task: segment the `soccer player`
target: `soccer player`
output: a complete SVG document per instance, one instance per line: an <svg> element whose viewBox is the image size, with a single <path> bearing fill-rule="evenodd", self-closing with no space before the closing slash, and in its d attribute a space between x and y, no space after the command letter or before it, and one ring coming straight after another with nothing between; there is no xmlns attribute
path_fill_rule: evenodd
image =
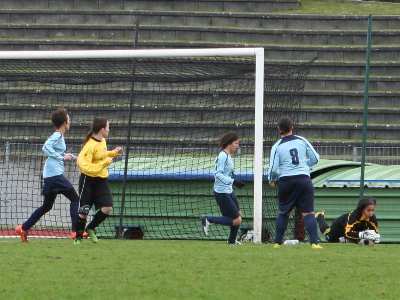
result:
<svg viewBox="0 0 400 300"><path fill-rule="evenodd" d="M294 125L291 119L285 117L279 121L278 127L281 137L273 146L271 150L268 172L268 180L273 187L277 181L278 187L279 208L276 225L275 247L279 247L283 242L284 235L287 225L290 211L295 207L301 210L305 226L310 238L310 242L313 249L320 249L317 224L314 213L314 190L310 176L310 168L317 164L319 160L319 156L311 144L304 138L293 134Z"/></svg>
<svg viewBox="0 0 400 300"><path fill-rule="evenodd" d="M220 209L222 216L215 217L213 216L206 216L202 218L202 227L205 235L208 235L208 228L210 223L223 225L230 227L230 233L228 239L228 244L233 245L238 245L240 244L236 239L239 228L242 221L239 204L233 190L233 186L240 188L244 187L244 183L234 178L234 163L232 157L239 149L240 139L236 133L227 133L221 138L219 146L221 150L215 162L215 168L214 175L215 179L214 184L214 193L215 199Z"/></svg>
<svg viewBox="0 0 400 300"><path fill-rule="evenodd" d="M94 230L111 214L113 204L111 192L108 183L108 166L112 163L113 159L121 154L123 148L117 147L111 151L107 150L106 139L109 134L109 121L104 118L94 118L92 128L88 134L84 142L84 146L78 156L77 163L81 173L79 181L79 190L80 204L76 238L74 242L77 246L81 243L82 237L85 230L86 220L92 205L94 205L97 211L92 220L86 228L88 234L92 241L96 243L98 239Z"/></svg>
<svg viewBox="0 0 400 300"><path fill-rule="evenodd" d="M19 235L22 242L28 242L28 230L37 223L41 217L52 209L57 195L62 194L70 200L70 214L73 234L76 230L76 226L79 203L79 197L72 185L64 175L64 162L75 159L74 155L70 153L66 153L66 146L64 138L65 133L70 129L70 117L65 109L61 108L53 112L51 116L51 120L55 128L54 133L47 139L42 148L43 154L48 157L44 164L43 175L43 183L42 194L44 197L43 205L35 210L26 222L16 227L16 233Z"/></svg>
<svg viewBox="0 0 400 300"><path fill-rule="evenodd" d="M316 218L321 232L325 237L327 241L332 243L343 242L359 243L365 245L380 243L380 236L378 232L378 223L375 215L376 201L374 198L364 198L359 201L357 206L354 211L343 214L332 222L331 227L326 223L324 213L320 212L316 213Z"/></svg>

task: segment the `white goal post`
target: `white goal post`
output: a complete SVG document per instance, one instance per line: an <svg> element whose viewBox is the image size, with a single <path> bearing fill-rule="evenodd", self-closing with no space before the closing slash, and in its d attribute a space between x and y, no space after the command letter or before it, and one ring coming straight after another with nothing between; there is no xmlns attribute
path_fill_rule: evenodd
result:
<svg viewBox="0 0 400 300"><path fill-rule="evenodd" d="M216 56L220 57L237 56L242 56L255 57L255 107L254 150L253 177L254 175L254 198L253 221L253 228L255 235L254 241L257 243L261 242L262 227L263 163L263 123L264 69L264 48L216 48L214 49L152 49L146 50L142 49L138 50L78 50L56 51L0 51L0 60L27 59L27 60L46 59L94 59L117 58L156 58L179 57L207 57Z"/></svg>

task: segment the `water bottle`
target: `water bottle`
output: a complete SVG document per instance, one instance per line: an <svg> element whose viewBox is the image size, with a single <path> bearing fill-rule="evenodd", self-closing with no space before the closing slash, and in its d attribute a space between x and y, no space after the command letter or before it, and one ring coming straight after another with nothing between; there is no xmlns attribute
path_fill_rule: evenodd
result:
<svg viewBox="0 0 400 300"><path fill-rule="evenodd" d="M285 245L292 246L297 245L299 244L299 240L295 239L296 240L288 240L284 241L283 245L284 244Z"/></svg>

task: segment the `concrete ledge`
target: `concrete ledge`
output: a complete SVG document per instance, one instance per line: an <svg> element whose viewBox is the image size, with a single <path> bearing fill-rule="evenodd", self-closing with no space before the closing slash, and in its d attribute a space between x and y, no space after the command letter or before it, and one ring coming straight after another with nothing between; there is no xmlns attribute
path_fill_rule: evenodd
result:
<svg viewBox="0 0 400 300"><path fill-rule="evenodd" d="M220 25L231 26L254 27L281 29L313 29L317 28L326 30L333 29L337 29L348 30L348 28L362 30L366 31L366 17L360 16L329 16L290 14L274 14L259 12L209 12L187 11L149 10L65 10L40 9L0 9L0 22L11 23L54 23L61 22L65 24L96 24L100 23L129 24L135 23L137 19L143 24L163 24L167 25L174 24L184 25L191 24L195 25L222 26ZM400 16L378 16L374 18L374 30L380 30L385 29L389 30L396 29L400 29Z"/></svg>
<svg viewBox="0 0 400 300"><path fill-rule="evenodd" d="M208 146L215 147L215 141L206 140L201 138L191 141L185 141L178 139L162 139L138 137L134 136L131 141L131 145L156 147L160 145L160 144L173 147L175 146L179 147L186 146ZM360 140L348 139L336 139L314 138L309 141L325 147L333 147L337 146L340 147L344 146L348 147L361 146ZM28 142L35 143L43 143L43 140L48 136L44 137L35 135L36 136L12 136L6 137L0 136L0 143L10 142L13 143L24 143ZM391 140L378 140L370 138L368 141L369 146L384 147L389 147L398 146L398 142ZM111 137L108 141L110 145L120 145L125 143L127 139ZM72 144L78 144L82 143L82 136L78 136L68 135L68 142ZM241 144L246 145L243 141ZM274 141L270 141L271 144Z"/></svg>
<svg viewBox="0 0 400 300"><path fill-rule="evenodd" d="M270 11L276 9L287 9L299 7L299 0L184 0L109 0L37 0L33 1L29 0L20 0L16 1L10 0L2 0L2 6L11 9L105 9L109 10L154 9L154 10L169 9L208 11Z"/></svg>
<svg viewBox="0 0 400 300"><path fill-rule="evenodd" d="M282 46L296 44L322 44L335 46L340 45L361 45L365 43L365 32L361 30L306 30L284 29L242 28L222 27L146 25L141 26L139 35L142 40L169 41L173 40L182 42L187 41L197 41L221 43L262 43L266 41L278 44ZM74 37L79 37L82 39L107 39L114 40L131 38L136 26L128 25L120 25L56 24L49 25L39 24L0 24L0 37L5 38L13 37L24 38L51 39L63 37L69 38ZM373 32L375 45L384 44L398 45L400 40L400 30L382 30Z"/></svg>

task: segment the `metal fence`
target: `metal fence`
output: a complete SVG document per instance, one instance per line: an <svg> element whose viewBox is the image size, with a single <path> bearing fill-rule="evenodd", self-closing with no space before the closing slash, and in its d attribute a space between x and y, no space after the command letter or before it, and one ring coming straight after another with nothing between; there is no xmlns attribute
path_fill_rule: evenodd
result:
<svg viewBox="0 0 400 300"><path fill-rule="evenodd" d="M315 147L317 151L323 159L338 160L344 160L357 162L361 162L362 156L362 146L346 145L329 145L327 146L317 146ZM366 146L366 163L369 163L385 165L400 165L400 146Z"/></svg>

